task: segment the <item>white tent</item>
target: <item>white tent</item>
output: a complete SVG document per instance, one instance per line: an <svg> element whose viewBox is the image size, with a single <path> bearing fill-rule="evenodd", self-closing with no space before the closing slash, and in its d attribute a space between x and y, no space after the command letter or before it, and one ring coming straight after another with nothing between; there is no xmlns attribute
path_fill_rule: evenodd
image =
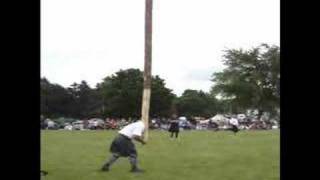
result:
<svg viewBox="0 0 320 180"><path fill-rule="evenodd" d="M228 118L227 118L221 114L218 114L213 117L209 119L211 120L211 121L218 124L219 126L223 126L228 124Z"/></svg>
<svg viewBox="0 0 320 180"><path fill-rule="evenodd" d="M227 117L226 119L223 115L220 114L218 114L213 117L209 119L212 120L212 121L217 123L218 122L223 122L227 121Z"/></svg>

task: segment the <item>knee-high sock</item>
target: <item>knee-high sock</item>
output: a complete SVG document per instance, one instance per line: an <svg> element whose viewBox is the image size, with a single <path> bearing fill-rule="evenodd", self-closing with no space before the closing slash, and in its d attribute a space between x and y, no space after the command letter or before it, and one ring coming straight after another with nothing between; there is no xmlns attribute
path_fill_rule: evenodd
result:
<svg viewBox="0 0 320 180"><path fill-rule="evenodd" d="M111 166L120 156L117 154L112 154L112 156L108 159L110 160L106 161L107 162L103 165L105 166Z"/></svg>
<svg viewBox="0 0 320 180"><path fill-rule="evenodd" d="M138 163L137 158L137 156L135 155L130 155L129 158L130 163L132 167L132 169L134 169L138 168L137 163Z"/></svg>

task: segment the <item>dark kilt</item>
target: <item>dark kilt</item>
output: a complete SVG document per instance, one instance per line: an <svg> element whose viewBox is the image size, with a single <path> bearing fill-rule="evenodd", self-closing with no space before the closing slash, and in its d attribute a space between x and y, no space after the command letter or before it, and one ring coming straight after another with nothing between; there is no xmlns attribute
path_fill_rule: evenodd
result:
<svg viewBox="0 0 320 180"><path fill-rule="evenodd" d="M113 141L110 147L110 152L115 153L121 155L119 156L127 157L131 155L137 156L137 152L134 144L131 139L120 134L113 140Z"/></svg>
<svg viewBox="0 0 320 180"><path fill-rule="evenodd" d="M179 132L179 124L177 123L171 123L168 131L171 132Z"/></svg>

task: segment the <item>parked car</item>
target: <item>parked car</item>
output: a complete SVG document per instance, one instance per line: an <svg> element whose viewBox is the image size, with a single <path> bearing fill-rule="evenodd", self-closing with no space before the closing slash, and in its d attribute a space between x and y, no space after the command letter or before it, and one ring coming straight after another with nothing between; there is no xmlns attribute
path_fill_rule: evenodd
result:
<svg viewBox="0 0 320 180"><path fill-rule="evenodd" d="M180 121L179 123L179 127L185 130L189 130L192 129L192 124L188 121Z"/></svg>
<svg viewBox="0 0 320 180"><path fill-rule="evenodd" d="M65 130L72 130L73 128L73 126L71 124L67 123L66 123L64 127Z"/></svg>
<svg viewBox="0 0 320 180"><path fill-rule="evenodd" d="M57 123L56 123L53 121L48 119L46 120L47 128L47 129L54 130L58 129L58 127Z"/></svg>
<svg viewBox="0 0 320 180"><path fill-rule="evenodd" d="M91 119L87 122L89 123L88 125L88 129L94 130L97 129L105 129L105 123L102 119L94 118L92 119Z"/></svg>
<svg viewBox="0 0 320 180"><path fill-rule="evenodd" d="M84 128L84 126L83 121L76 121L72 123L72 130L83 130Z"/></svg>

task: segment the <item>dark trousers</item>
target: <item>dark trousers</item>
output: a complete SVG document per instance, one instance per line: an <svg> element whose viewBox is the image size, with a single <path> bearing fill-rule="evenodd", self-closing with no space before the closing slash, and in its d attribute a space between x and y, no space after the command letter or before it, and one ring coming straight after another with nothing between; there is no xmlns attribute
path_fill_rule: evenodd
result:
<svg viewBox="0 0 320 180"><path fill-rule="evenodd" d="M179 133L179 131L174 131L173 133L172 131L170 137L172 138L175 133L175 135L176 139L177 138Z"/></svg>
<svg viewBox="0 0 320 180"><path fill-rule="evenodd" d="M233 125L232 126L231 131L234 131L232 132L237 133L239 130L237 126Z"/></svg>

